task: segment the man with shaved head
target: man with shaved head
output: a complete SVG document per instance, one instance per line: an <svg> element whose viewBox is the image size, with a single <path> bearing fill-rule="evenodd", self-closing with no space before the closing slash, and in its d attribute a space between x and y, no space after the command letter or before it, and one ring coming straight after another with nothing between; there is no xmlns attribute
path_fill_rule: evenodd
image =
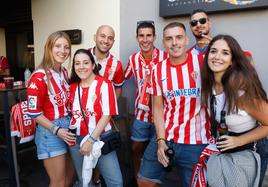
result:
<svg viewBox="0 0 268 187"><path fill-rule="evenodd" d="M93 56L96 62L101 68L99 71L99 75L103 77L104 77L112 82L115 88L115 92L118 100L121 94L121 89L124 82L124 72L123 67L121 61L115 58L110 52L115 40L115 34L114 30L111 26L107 25L102 25L100 26L99 26L95 34L94 35L95 46L93 48L89 48L89 50ZM95 170L93 179L96 187L99 183L100 183L98 170Z"/></svg>
<svg viewBox="0 0 268 187"><path fill-rule="evenodd" d="M95 59L97 64L101 66L100 72L99 70L99 75L104 77L111 81L114 85L117 98L119 98L119 97L121 93L121 88L123 84L124 80L124 72L123 68L122 63L111 54L110 51L114 43L115 33L112 27L108 25L101 25L97 30L94 36L95 45L94 47L89 49L90 53L91 52Z"/></svg>

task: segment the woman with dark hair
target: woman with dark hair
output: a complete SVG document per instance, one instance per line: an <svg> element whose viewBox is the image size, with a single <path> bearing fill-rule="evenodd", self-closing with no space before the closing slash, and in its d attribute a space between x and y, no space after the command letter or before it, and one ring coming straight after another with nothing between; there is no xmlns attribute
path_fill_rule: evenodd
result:
<svg viewBox="0 0 268 187"><path fill-rule="evenodd" d="M83 185L82 174L83 156L92 154L92 150L94 146L100 138L109 135L111 132L111 121L110 123L111 116L118 114L117 101L112 83L106 79L98 76L98 68L92 55L87 49L79 49L74 54L71 77L70 94L70 108L72 115L71 123L70 126L76 127L76 144L70 148L71 155L79 178L79 186ZM115 150L105 155L100 155L97 166L105 181L108 186L123 186L122 177L117 156ZM80 148L80 142L87 137L87 139Z"/></svg>
<svg viewBox="0 0 268 187"><path fill-rule="evenodd" d="M248 58L246 57L237 41L232 37L228 35L218 35L213 38L208 47L204 60L202 72L202 85L203 103L209 107L211 112L212 121L220 123L220 118L224 116L228 130L227 134L218 137L217 146L220 152L212 155L209 159L207 164L208 176L208 182L210 186L258 186L260 170L260 161L259 156L254 150L254 142L268 135L268 103L267 96L258 77L256 70L250 63ZM215 123L212 123L212 134L216 136L215 131L216 127ZM258 121L263 125L258 125ZM225 113L227 114L221 117Z"/></svg>

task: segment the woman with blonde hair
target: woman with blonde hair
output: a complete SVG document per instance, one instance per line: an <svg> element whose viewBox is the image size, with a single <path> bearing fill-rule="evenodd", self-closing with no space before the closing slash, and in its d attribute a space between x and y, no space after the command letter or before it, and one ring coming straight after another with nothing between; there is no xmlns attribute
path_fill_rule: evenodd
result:
<svg viewBox="0 0 268 187"><path fill-rule="evenodd" d="M44 55L41 63L37 69L32 74L27 86L28 100L28 115L33 118L37 124L36 128L35 141L37 148L37 155L39 160L43 160L44 166L48 174L50 181L49 187L59 187L70 186L74 175L74 169L70 157L67 153L67 144L70 145L75 139L74 135L67 130L70 120L70 118L68 114L67 105L69 94L69 88L67 70L61 65L70 57L71 51L71 43L67 34L60 31L58 31L51 34L47 40L44 49Z"/></svg>

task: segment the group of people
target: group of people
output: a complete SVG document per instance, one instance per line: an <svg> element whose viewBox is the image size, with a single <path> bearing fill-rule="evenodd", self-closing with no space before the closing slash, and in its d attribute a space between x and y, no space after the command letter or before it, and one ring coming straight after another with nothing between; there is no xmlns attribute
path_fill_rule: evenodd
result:
<svg viewBox="0 0 268 187"><path fill-rule="evenodd" d="M242 186L258 186L262 181L265 171L260 172L260 164L264 163L255 152L253 143L268 135L268 100L254 67L237 42L231 35L218 35L213 38L210 30L211 22L206 12L202 10L195 10L190 17L190 27L197 43L191 48L187 50L189 42L184 23L172 22L166 25L163 30L163 45L166 51L162 51L153 46L156 38L154 21L137 21L136 37L140 50L131 55L124 72L122 63L109 52L114 43L115 33L109 25L103 25L98 28L94 36L95 46L89 49L80 49L74 52L70 80L63 65L66 60L71 61L71 43L69 38L64 32L58 31L51 34L48 38L44 48L44 55L41 63L33 73L27 86L28 100L28 115L35 119L37 123L35 139L38 158L42 160L49 177L51 187L71 186L77 175L79 187L83 185L82 171L83 167L83 157L91 154L94 147L102 137L108 136L112 131L111 117L118 114L117 99L119 98L124 81L134 75L136 83L135 120L131 128L132 152L134 172L139 187L160 186L168 172L166 168L171 165L178 167L180 182L177 186L190 187L193 171L203 150L210 144L215 143L220 152L211 155L207 166L208 182L209 186L228 186L225 180L232 181L225 177L222 183L214 183L209 177L219 166L218 160L228 157L233 158L246 159L246 165L239 165L245 172L239 175L248 179ZM104 179L107 186L123 186L123 179L115 149L109 153L99 157L97 167ZM220 114L222 110L226 111L226 123L228 127L228 135L214 136L212 132L214 127L211 123L211 111L215 111L213 117L219 122ZM76 128L76 134L69 131L72 126ZM173 150L172 157L166 153L169 149ZM216 102L211 102L212 96ZM237 167L237 163L230 163ZM250 166L251 171L247 171Z"/></svg>

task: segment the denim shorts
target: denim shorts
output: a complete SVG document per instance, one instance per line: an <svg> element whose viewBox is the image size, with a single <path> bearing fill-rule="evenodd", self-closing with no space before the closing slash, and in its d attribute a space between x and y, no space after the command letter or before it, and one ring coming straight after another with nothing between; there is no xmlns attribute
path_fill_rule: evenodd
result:
<svg viewBox="0 0 268 187"><path fill-rule="evenodd" d="M174 143L173 148L175 152L174 158L175 158L173 162L172 167L178 167L178 171L179 171L178 175L182 182L182 184L177 186L189 187L193 168L196 163L198 163L200 155L203 150L207 145L205 144L184 144ZM158 160L157 156L157 152L158 146L155 138L152 138L149 143L146 149L143 157L138 175L139 178L144 179L151 181L155 183L160 183L164 180L167 173L162 165Z"/></svg>
<svg viewBox="0 0 268 187"><path fill-rule="evenodd" d="M52 133L47 129L41 126L42 125L37 125L36 128L35 138L35 142L37 149L37 155L39 160L41 160L65 154L67 152L68 148L67 144L60 138ZM68 127L70 123L70 119L69 115L64 117L60 118L53 121L54 124L63 128L68 128Z"/></svg>
<svg viewBox="0 0 268 187"><path fill-rule="evenodd" d="M135 119L132 127L131 138L131 140L138 142L143 142L151 139L155 134L155 128L153 123L145 122Z"/></svg>

